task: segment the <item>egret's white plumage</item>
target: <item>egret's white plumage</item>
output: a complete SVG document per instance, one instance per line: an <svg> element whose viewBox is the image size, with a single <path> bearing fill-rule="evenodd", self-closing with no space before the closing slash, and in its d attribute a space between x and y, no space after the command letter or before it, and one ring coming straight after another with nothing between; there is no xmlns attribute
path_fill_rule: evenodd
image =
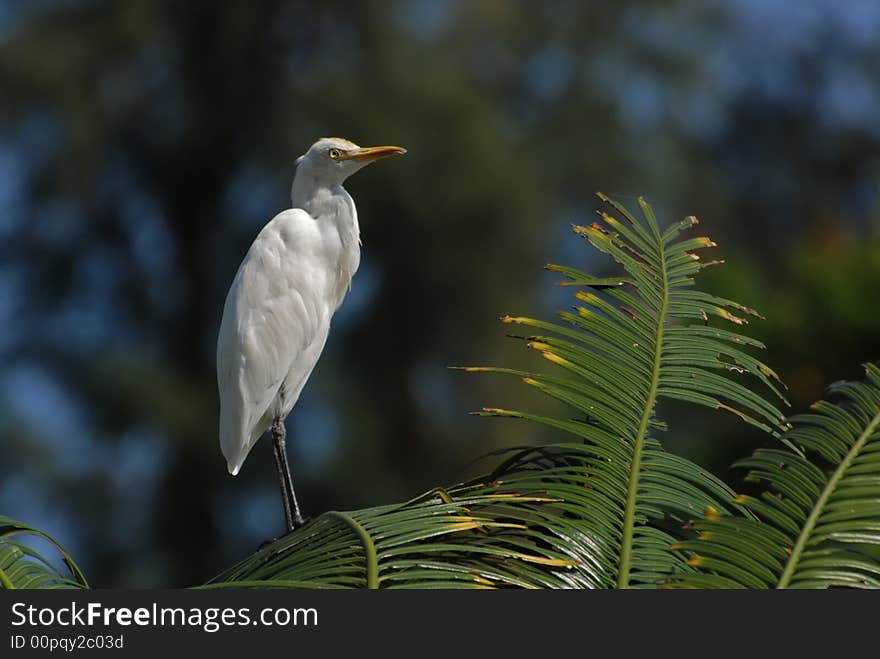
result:
<svg viewBox="0 0 880 659"><path fill-rule="evenodd" d="M365 165L380 158L406 152L401 147L361 147L341 138L322 138L299 159L291 193L293 207L278 214L259 233L240 266L226 299L217 346L217 371L220 400L220 443L230 473L236 475L256 441L277 420L282 421L292 409L318 360L328 336L332 315L343 301L360 260L359 228L354 200L342 186L346 178Z"/></svg>

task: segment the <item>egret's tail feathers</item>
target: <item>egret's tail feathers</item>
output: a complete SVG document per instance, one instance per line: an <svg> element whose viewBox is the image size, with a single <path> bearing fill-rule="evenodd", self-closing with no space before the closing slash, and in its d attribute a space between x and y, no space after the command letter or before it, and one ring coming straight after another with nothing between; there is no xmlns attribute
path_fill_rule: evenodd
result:
<svg viewBox="0 0 880 659"><path fill-rule="evenodd" d="M253 446L262 434L262 430L257 429L243 436L234 430L230 432L221 427L220 440L222 452L226 460L228 471L231 475L235 476L239 473Z"/></svg>
<svg viewBox="0 0 880 659"><path fill-rule="evenodd" d="M227 462L228 471L232 476L237 475L254 445L263 433L269 424L264 415L257 417L258 423L253 423L254 416L250 414L242 414L242 406L239 401L224 401L221 397L221 405L219 435L221 450Z"/></svg>
<svg viewBox="0 0 880 659"><path fill-rule="evenodd" d="M226 404L221 401L219 437L222 454L226 460L229 473L234 476L238 474L250 450L252 443L248 441L249 437L247 425L247 419L243 419L240 413L240 405Z"/></svg>
<svg viewBox="0 0 880 659"><path fill-rule="evenodd" d="M249 452L249 447L239 444L230 448L230 451L224 450L223 452L227 462L228 471L232 476L236 476L241 469Z"/></svg>

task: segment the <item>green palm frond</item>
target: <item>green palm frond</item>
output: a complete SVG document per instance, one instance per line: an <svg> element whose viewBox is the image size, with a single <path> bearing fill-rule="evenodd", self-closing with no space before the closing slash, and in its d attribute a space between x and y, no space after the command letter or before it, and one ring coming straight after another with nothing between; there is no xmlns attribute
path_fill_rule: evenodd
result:
<svg viewBox="0 0 880 659"><path fill-rule="evenodd" d="M579 287L574 310L558 313L564 324L506 315L501 321L537 332L523 338L527 345L564 371L551 375L504 368L470 367L465 370L500 373L520 377L525 383L571 407L578 417L574 419L553 418L497 408L484 408L483 415L523 418L564 430L580 438L593 458L595 504L581 511L589 533L611 547L613 582L619 587L655 585L659 576L683 570L679 554L660 551L659 529L666 518L677 520L707 501L707 493L717 492L717 483L696 466L666 453L651 434L666 427L654 414L658 399L675 399L732 412L745 421L777 436L787 428L784 416L775 405L742 384L737 376L744 374L761 383L776 399L785 402L777 375L744 349L763 345L735 331L709 325L714 318L740 327L758 313L742 305L694 289L694 276L707 265L693 251L714 246L708 237L680 239L680 232L698 223L692 216L661 233L650 205L639 199L644 220L637 219L620 204L600 195L619 214L601 213L601 221L589 226L574 226L574 231L623 266L625 276L599 279L568 267L547 266L569 278L564 284ZM708 505L731 507L720 500Z"/></svg>
<svg viewBox="0 0 880 659"><path fill-rule="evenodd" d="M438 488L411 502L344 513L330 512L260 551L204 586L208 587L397 588L487 588L510 587L538 588L583 587L588 583L579 566L590 548L583 548L567 534L563 500L550 498L543 487L531 495L526 488L516 490L495 485L463 486L447 491Z"/></svg>
<svg viewBox="0 0 880 659"><path fill-rule="evenodd" d="M603 223L574 230L625 268L625 277L595 278L570 268L549 266L567 276L566 284L579 287L575 311L560 313L565 325L509 316L502 320L542 332L525 338L527 345L561 368L561 374L550 375L498 368L470 367L465 370L511 374L575 409L576 418L559 418L487 407L482 414L526 419L570 433L576 440L512 453L492 474L446 490L436 490L406 504L324 515L219 576L209 587L243 586L360 587L650 587L690 571L685 552L669 552L668 546L683 536L682 526L708 508L731 514L737 511L733 492L701 467L665 451L652 433L665 427L653 412L659 398L673 398L730 411L770 433L780 434L786 421L776 407L741 384L731 373L750 375L783 401L774 372L743 349L761 344L734 331L709 326L710 317L742 325L753 310L693 289L693 276L704 266L691 251L714 244L706 238L678 239L680 231L697 223L693 217L661 234L649 205L640 200L645 218L640 222L612 201L623 220L603 213Z"/></svg>
<svg viewBox="0 0 880 659"><path fill-rule="evenodd" d="M737 501L755 513L759 520L711 515L696 525L700 537L674 545L676 549L693 552L688 562L699 570L673 585L695 587L802 588L849 587L880 588L880 368L868 363L866 381L837 383L828 389L832 400L815 403L809 413L796 416L786 439L806 452L807 458L789 450L759 450L737 465L750 469L746 480L766 483L770 488L759 497L739 496Z"/></svg>
<svg viewBox="0 0 880 659"><path fill-rule="evenodd" d="M0 588L9 589L87 588L88 585L82 573L66 550L48 535L34 528L6 517L0 515ZM36 537L48 542L59 551L68 571L60 569L32 548L17 539L26 536Z"/></svg>
<svg viewBox="0 0 880 659"><path fill-rule="evenodd" d="M372 508L347 513L329 512L305 527L267 547L216 578L208 587L410 588L590 588L614 586L609 576L617 559L616 548L605 539L612 532L595 533L593 519L584 518L583 510L595 509L609 530L615 526L614 513L602 514L606 503L595 486L605 468L583 444L573 443L515 451L490 475L446 490L436 489L405 504ZM705 474L693 478L708 489L701 495L670 494L680 502L680 512L686 517L696 517L707 506L734 496L724 484ZM640 567L644 575L663 562L674 537L659 529L642 529ZM684 460L666 454L657 456L686 472L700 473L698 468ZM661 571L652 579L655 583L671 575ZM658 447L652 445L647 451L649 463Z"/></svg>

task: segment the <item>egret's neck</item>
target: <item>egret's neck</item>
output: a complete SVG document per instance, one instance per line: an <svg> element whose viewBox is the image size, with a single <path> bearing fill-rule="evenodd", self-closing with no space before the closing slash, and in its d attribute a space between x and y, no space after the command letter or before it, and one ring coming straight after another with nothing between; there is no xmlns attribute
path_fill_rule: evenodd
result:
<svg viewBox="0 0 880 659"><path fill-rule="evenodd" d="M292 185L291 198L293 208L302 208L319 224L321 234L336 276L334 280L332 293L334 310L341 304L360 262L360 235L356 208L353 199L340 183L329 185L320 181L304 172L297 172Z"/></svg>
<svg viewBox="0 0 880 659"><path fill-rule="evenodd" d="M336 229L344 243L359 245L360 239L356 208L353 199L340 183L329 184L305 171L298 171L293 182L291 192L292 208L302 208L317 221L331 223Z"/></svg>
<svg viewBox="0 0 880 659"><path fill-rule="evenodd" d="M326 214L328 210L333 211L327 205L335 205L341 200L350 199L349 195L339 183L331 185L308 172L298 171L291 186L291 200L293 208L301 208L316 218Z"/></svg>

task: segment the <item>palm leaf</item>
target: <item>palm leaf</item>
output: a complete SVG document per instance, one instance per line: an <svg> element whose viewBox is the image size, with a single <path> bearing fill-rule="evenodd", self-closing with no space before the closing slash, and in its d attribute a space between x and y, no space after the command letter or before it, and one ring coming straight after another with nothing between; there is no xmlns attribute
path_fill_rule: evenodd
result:
<svg viewBox="0 0 880 659"><path fill-rule="evenodd" d="M603 223L574 230L623 266L625 277L596 278L570 268L549 266L568 277L566 284L578 287L575 311L561 313L564 324L507 316L502 321L541 332L525 337L528 346L562 369L553 375L498 368L470 367L465 370L509 374L574 408L577 418L560 418L487 407L481 414L525 419L572 434L576 441L513 452L492 474L446 490L435 490L408 503L345 513L329 513L266 548L216 578L208 587L470 587L647 587L691 571L684 552L668 552L668 545L684 536L682 526L709 507L732 514L738 507L730 490L722 482L689 461L665 452L652 433L665 427L653 412L659 398L674 398L729 411L772 434L780 434L786 421L776 407L738 382L730 373L750 375L783 401L774 372L744 350L761 344L737 332L708 325L710 317L741 325L754 312L741 305L693 290L693 276L704 266L691 251L713 245L707 238L678 240L679 232L697 222L693 217L661 234L649 205L640 200L645 218L637 220L612 201L623 220L602 213Z"/></svg>
<svg viewBox="0 0 880 659"><path fill-rule="evenodd" d="M617 524L613 513L602 514L608 504L595 484L604 477L605 466L581 443L572 443L514 451L493 473L446 490L436 489L402 505L384 506L346 513L331 512L260 551L207 584L206 588L239 587L380 588L589 588L614 586L609 576L617 558L614 547L604 540L605 534L594 532L598 521L610 530ZM653 583L669 577L663 558L673 537L659 529L644 529L640 541L643 548L640 567L644 573L659 569ZM680 496L682 517L692 518L716 500L730 500L734 494L722 483L705 474L694 477L708 485L708 492L691 500ZM699 474L699 469L679 457L664 455L686 472ZM597 516L584 517L583 510L598 510ZM652 445L647 452L652 456L657 447Z"/></svg>
<svg viewBox="0 0 880 659"><path fill-rule="evenodd" d="M463 485L448 492L438 489L406 504L376 507L347 513L330 512L260 551L207 584L205 588L232 587L385 588L490 588L505 587L548 588L584 585L576 542L561 536L566 523L558 507L563 501L551 499L546 493L507 492L507 488Z"/></svg>
<svg viewBox="0 0 880 659"><path fill-rule="evenodd" d="M48 535L27 525L0 515L0 589L89 588L82 573L66 550ZM48 542L58 549L66 566L66 571L59 568L19 539L28 535Z"/></svg>
<svg viewBox="0 0 880 659"><path fill-rule="evenodd" d="M760 520L711 515L697 524L699 538L675 544L675 549L693 552L688 562L699 570L672 585L696 587L811 588L843 587L880 588L880 368L868 363L866 381L838 383L830 387L831 400L813 404L811 412L794 417L786 439L806 452L806 457L789 450L759 450L738 465L749 469L746 480L765 483L770 487L760 497L740 496L737 501L752 511Z"/></svg>
<svg viewBox="0 0 880 659"><path fill-rule="evenodd" d="M523 337L527 346L564 371L553 375L503 368L469 367L465 370L500 373L522 378L525 383L575 409L576 419L542 417L496 408L484 408L483 415L525 418L564 430L580 438L603 475L592 482L597 494L596 506L581 511L589 532L611 548L610 572L617 587L651 586L662 576L683 570L680 555L661 551L658 529L667 518L677 519L718 493L718 483L697 467L665 452L651 433L666 427L654 414L658 399L676 399L730 412L776 437L787 428L784 415L769 401L746 387L732 374L750 376L781 402L785 402L777 375L744 349L762 345L738 332L709 325L714 318L740 327L758 313L740 304L696 290L693 277L706 266L693 251L714 246L708 237L680 239L680 232L698 223L693 216L661 233L650 205L639 199L644 220L637 219L620 204L600 195L618 215L601 212L601 222L573 228L595 248L609 255L625 269L625 276L599 279L565 266L547 266L567 276L565 284L580 287L573 310L559 313L565 325L521 317L503 316L502 322L522 326L535 333ZM717 510L732 507L721 499L710 505Z"/></svg>

